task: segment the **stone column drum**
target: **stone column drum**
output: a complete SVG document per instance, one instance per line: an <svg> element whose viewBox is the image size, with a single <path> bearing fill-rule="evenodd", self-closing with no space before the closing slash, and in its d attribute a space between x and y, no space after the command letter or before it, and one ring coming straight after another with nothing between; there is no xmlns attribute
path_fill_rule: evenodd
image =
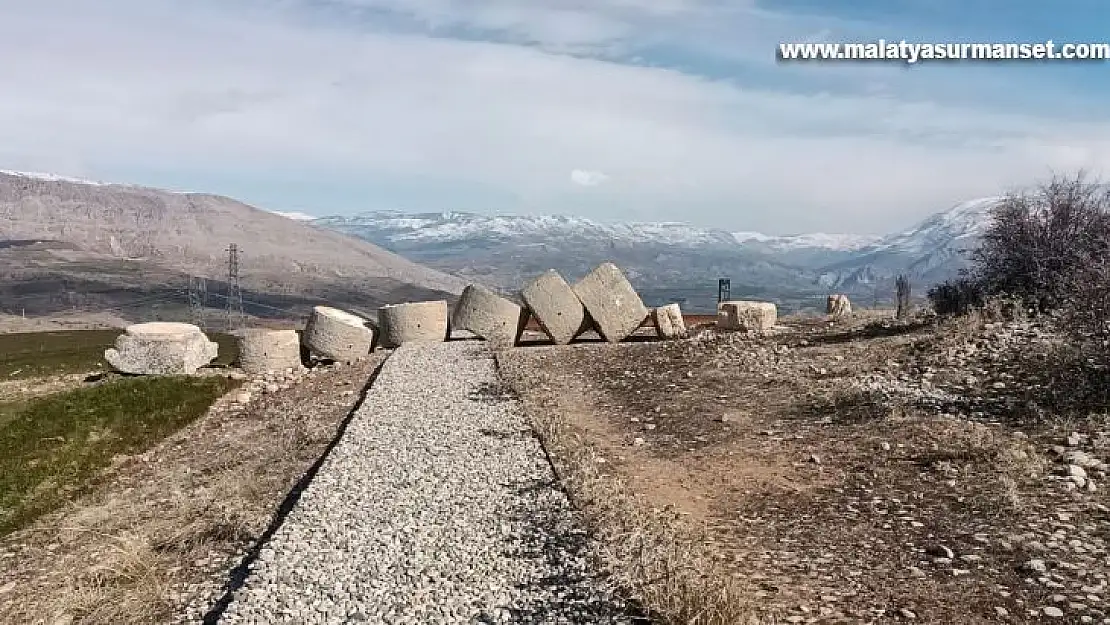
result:
<svg viewBox="0 0 1110 625"><path fill-rule="evenodd" d="M472 284L465 288L456 304L452 313L450 325L453 329L467 330L484 339L496 347L510 347L517 344L527 322L528 314L524 308L480 285Z"/></svg>
<svg viewBox="0 0 1110 625"><path fill-rule="evenodd" d="M620 269L612 263L603 263L597 267L575 285L573 289L604 340L611 343L622 341L636 331L651 313Z"/></svg>
<svg viewBox="0 0 1110 625"><path fill-rule="evenodd" d="M444 342L449 336L448 305L445 300L405 303L385 306L379 309L379 328L382 346L388 348L395 348L410 342Z"/></svg>
<svg viewBox="0 0 1110 625"><path fill-rule="evenodd" d="M592 323L582 303L572 288L556 270L548 270L523 288L520 294L523 301L545 333L558 345L568 344L578 335L592 327Z"/></svg>
<svg viewBox="0 0 1110 625"><path fill-rule="evenodd" d="M374 341L374 330L369 326L366 319L345 311L325 306L315 306L301 337L302 343L311 354L322 359L344 362L365 358L371 351Z"/></svg>
<svg viewBox="0 0 1110 625"><path fill-rule="evenodd" d="M238 334L239 367L246 373L258 374L302 367L300 337L295 330L250 329L242 331Z"/></svg>
<svg viewBox="0 0 1110 625"><path fill-rule="evenodd" d="M673 303L654 309L653 313L657 336L663 339L678 339L687 337L687 331L681 311L680 307L677 303Z"/></svg>

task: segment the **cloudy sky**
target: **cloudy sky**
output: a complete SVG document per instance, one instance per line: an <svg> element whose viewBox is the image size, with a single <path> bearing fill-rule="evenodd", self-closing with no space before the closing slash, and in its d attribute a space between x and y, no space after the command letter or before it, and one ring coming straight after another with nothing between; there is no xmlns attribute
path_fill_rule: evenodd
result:
<svg viewBox="0 0 1110 625"><path fill-rule="evenodd" d="M900 228L962 199L992 194L1079 168L1110 174L1110 62L874 64L777 63L779 41L1019 41L1094 42L1110 38L1102 0L523 0L0 0L0 167L227 194L267 208L323 215L378 209L576 214L603 220L669 220L778 234L818 231L877 233Z"/></svg>

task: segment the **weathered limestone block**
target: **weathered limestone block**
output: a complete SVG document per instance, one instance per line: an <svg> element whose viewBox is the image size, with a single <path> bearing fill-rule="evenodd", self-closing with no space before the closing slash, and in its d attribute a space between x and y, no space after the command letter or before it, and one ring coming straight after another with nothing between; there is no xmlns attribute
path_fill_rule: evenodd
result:
<svg viewBox="0 0 1110 625"><path fill-rule="evenodd" d="M744 301L724 301L718 304L717 326L722 329L731 330L764 332L773 328L777 321L777 308L772 302Z"/></svg>
<svg viewBox="0 0 1110 625"><path fill-rule="evenodd" d="M295 330L250 329L238 333L239 366L245 373L256 374L302 367L300 338Z"/></svg>
<svg viewBox="0 0 1110 625"><path fill-rule="evenodd" d="M184 323L160 322L132 324L117 339L114 348L106 349L104 357L113 368L124 373L143 375L195 374L199 368L209 364L218 356L218 345L209 340L197 326Z"/></svg>
<svg viewBox="0 0 1110 625"><path fill-rule="evenodd" d="M661 307L655 308L653 312L654 320L658 337L665 339L678 339L687 337L687 331L680 307L677 303L672 303Z"/></svg>
<svg viewBox="0 0 1110 625"><path fill-rule="evenodd" d="M602 338L608 342L615 343L625 339L639 328L650 312L623 273L617 266L611 263L603 263L597 267L575 285L573 289L589 315Z"/></svg>
<svg viewBox="0 0 1110 625"><path fill-rule="evenodd" d="M827 314L832 317L837 318L845 317L851 315L851 305L847 296L843 294L834 294L827 297Z"/></svg>
<svg viewBox="0 0 1110 625"><path fill-rule="evenodd" d="M315 306L302 334L301 342L312 355L322 359L344 362L365 358L370 352L374 343L374 330L369 326L366 319L348 312L327 306Z"/></svg>
<svg viewBox="0 0 1110 625"><path fill-rule="evenodd" d="M523 331L528 319L527 311L515 303L480 285L471 284L465 288L455 306L451 318L450 326L454 329L466 330L498 347L510 347L516 345Z"/></svg>
<svg viewBox="0 0 1110 625"><path fill-rule="evenodd" d="M591 321L574 290L556 270L548 270L523 288L520 295L525 304L546 334L558 345L566 345L577 336L592 327Z"/></svg>
<svg viewBox="0 0 1110 625"><path fill-rule="evenodd" d="M449 338L448 305L445 300L405 303L385 306L379 309L379 327L383 347L394 348L408 342L443 342Z"/></svg>

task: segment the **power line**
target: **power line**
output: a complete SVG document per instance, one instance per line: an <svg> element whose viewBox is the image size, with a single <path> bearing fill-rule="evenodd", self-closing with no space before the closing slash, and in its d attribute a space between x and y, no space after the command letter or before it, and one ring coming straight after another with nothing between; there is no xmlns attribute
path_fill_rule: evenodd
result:
<svg viewBox="0 0 1110 625"><path fill-rule="evenodd" d="M206 331L206 319L205 310L207 306L207 285L204 277L196 276L190 276L189 281L189 298L190 314L193 324Z"/></svg>
<svg viewBox="0 0 1110 625"><path fill-rule="evenodd" d="M225 306L227 330L240 329L244 325L245 319L239 271L239 249L236 243L230 243L228 250L229 255L228 262L228 277L227 296Z"/></svg>

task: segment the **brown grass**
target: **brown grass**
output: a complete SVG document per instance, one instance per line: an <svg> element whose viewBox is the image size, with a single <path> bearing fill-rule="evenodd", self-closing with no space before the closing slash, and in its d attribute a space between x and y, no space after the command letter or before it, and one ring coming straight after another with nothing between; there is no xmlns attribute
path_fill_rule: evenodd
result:
<svg viewBox="0 0 1110 625"><path fill-rule="evenodd" d="M757 625L763 621L756 617L743 590L717 562L703 530L689 523L672 508L652 509L632 493L625 482L604 471L605 459L588 442L582 431L566 419L556 400L549 397L540 399L520 387L522 376L509 374L506 378L522 400L532 425L553 464L559 479L595 538L593 558L632 599L648 610L657 622L671 624L706 625ZM502 358L498 362L503 371L515 371L517 365Z"/></svg>

